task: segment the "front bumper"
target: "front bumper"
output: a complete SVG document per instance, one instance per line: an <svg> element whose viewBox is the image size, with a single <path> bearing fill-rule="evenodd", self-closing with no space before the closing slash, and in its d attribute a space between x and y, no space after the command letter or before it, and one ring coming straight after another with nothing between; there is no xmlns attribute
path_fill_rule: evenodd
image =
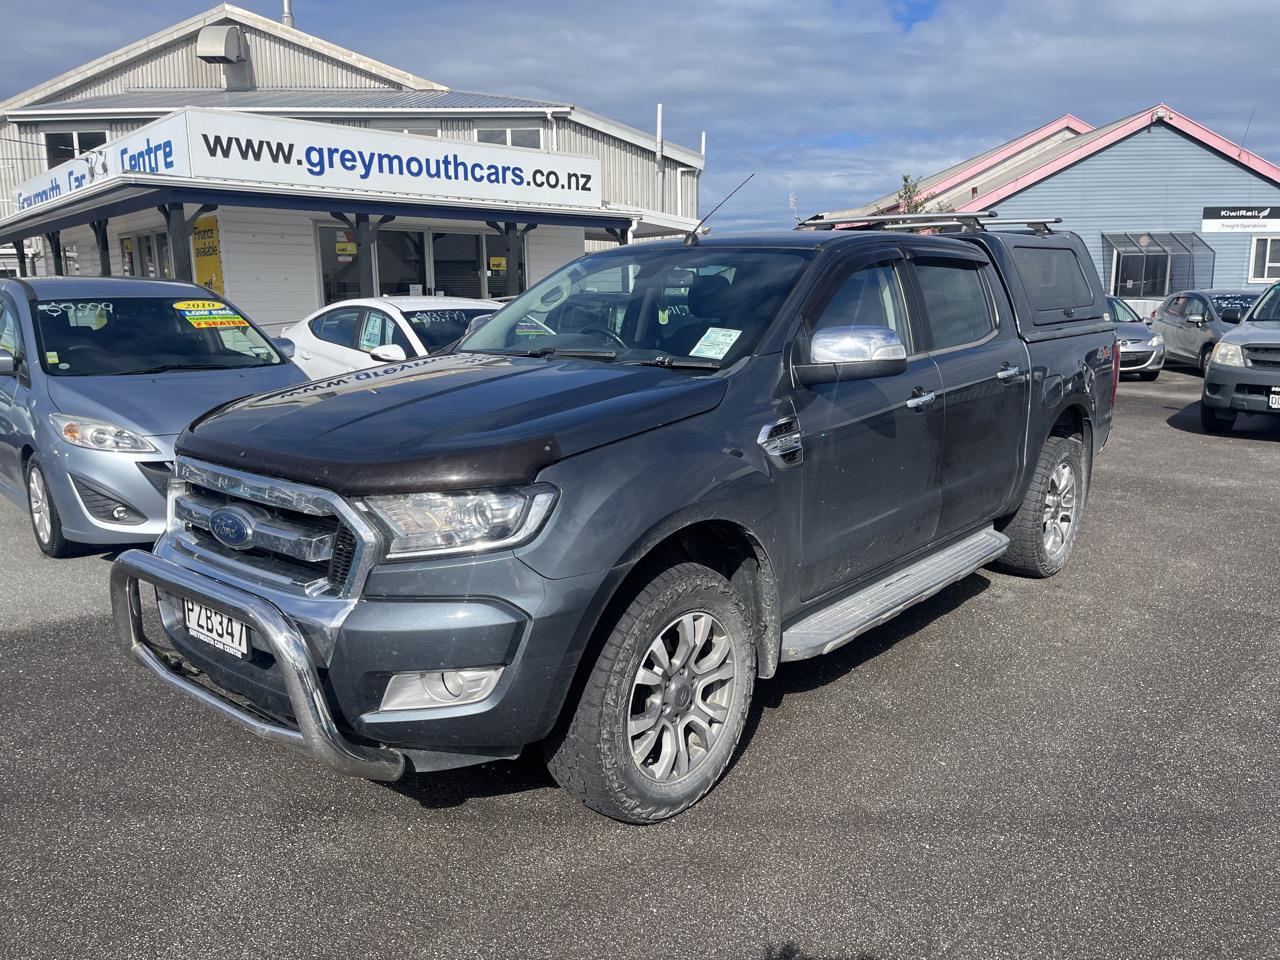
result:
<svg viewBox="0 0 1280 960"><path fill-rule="evenodd" d="M1269 401L1273 388L1280 389L1280 370L1266 370L1248 367L1225 366L1217 363L1211 363L1205 377L1202 393L1202 402L1205 406L1217 409L1277 415L1280 411L1271 407Z"/></svg>
<svg viewBox="0 0 1280 960"><path fill-rule="evenodd" d="M1121 375L1153 371L1162 369L1165 357L1165 347L1161 346L1153 349L1145 346L1130 348L1121 348L1120 361L1120 371Z"/></svg>
<svg viewBox="0 0 1280 960"><path fill-rule="evenodd" d="M173 461L172 438L148 437L160 450L145 454L117 453L86 449L55 441L50 450L41 450L46 476L61 519L64 535L72 541L91 544L125 544L154 540L164 532L166 521L166 501L165 486ZM113 518L111 511L116 506L125 507L127 519L122 523Z"/></svg>
<svg viewBox="0 0 1280 960"><path fill-rule="evenodd" d="M271 604L180 566L136 549L124 553L114 564L110 578L116 637L132 657L165 683L221 713L260 737L302 752L340 773L389 782L399 778L405 769L405 755L392 748L370 746L354 742L341 733L330 710L318 674L303 637ZM276 722L208 689L179 672L146 641L143 629L139 582L147 582L171 594L193 599L249 624L259 638L267 644L279 667L296 727Z"/></svg>

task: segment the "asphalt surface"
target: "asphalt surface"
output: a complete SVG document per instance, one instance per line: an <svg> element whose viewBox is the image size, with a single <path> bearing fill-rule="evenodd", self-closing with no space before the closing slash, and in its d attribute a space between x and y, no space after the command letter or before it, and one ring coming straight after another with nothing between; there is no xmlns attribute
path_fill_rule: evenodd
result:
<svg viewBox="0 0 1280 960"><path fill-rule="evenodd" d="M785 668L758 688L746 744L724 781L707 799L677 820L651 828L624 827L596 816L555 787L535 757L409 780L394 787L338 777L261 742L149 679L111 643L105 555L55 562L38 554L20 510L0 505L0 957L753 957L758 958L1263 957L1280 955L1280 621L1276 600L1280 426L1244 421L1229 438L1200 434L1197 377L1167 371L1156 384L1122 383L1117 428L1099 463L1075 555L1067 570L1049 582L978 573L834 655Z"/></svg>

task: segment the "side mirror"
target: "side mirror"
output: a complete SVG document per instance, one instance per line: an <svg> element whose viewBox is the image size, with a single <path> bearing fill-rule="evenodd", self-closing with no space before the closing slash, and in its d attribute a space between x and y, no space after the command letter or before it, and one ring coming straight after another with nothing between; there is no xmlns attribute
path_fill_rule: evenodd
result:
<svg viewBox="0 0 1280 960"><path fill-rule="evenodd" d="M1240 309L1236 307L1229 307L1222 310L1220 314L1220 319L1226 323L1237 324L1241 322L1242 315Z"/></svg>
<svg viewBox="0 0 1280 960"><path fill-rule="evenodd" d="M0 377L16 376L17 362L13 353L4 349L0 349Z"/></svg>
<svg viewBox="0 0 1280 960"><path fill-rule="evenodd" d="M794 365L796 381L804 385L809 385L899 375L907 368L907 350L896 332L880 326L843 326L821 329L814 334L809 344L807 362Z"/></svg>
<svg viewBox="0 0 1280 960"><path fill-rule="evenodd" d="M281 354L287 359L293 359L295 352L295 343L290 339L283 337L278 338L273 338L272 343Z"/></svg>
<svg viewBox="0 0 1280 960"><path fill-rule="evenodd" d="M394 344L388 344L376 348L372 350L370 356L375 360L388 363L395 362L400 362L406 360L407 356L404 350L401 346Z"/></svg>
<svg viewBox="0 0 1280 960"><path fill-rule="evenodd" d="M472 318L467 327L464 336L469 335L493 317L493 313L482 314Z"/></svg>

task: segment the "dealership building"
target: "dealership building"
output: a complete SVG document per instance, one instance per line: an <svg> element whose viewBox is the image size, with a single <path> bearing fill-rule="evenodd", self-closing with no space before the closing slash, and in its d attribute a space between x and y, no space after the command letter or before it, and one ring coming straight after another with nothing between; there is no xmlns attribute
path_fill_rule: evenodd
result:
<svg viewBox="0 0 1280 960"><path fill-rule="evenodd" d="M1090 251L1108 292L1129 300L1142 311L1178 290L1213 287L1261 290L1280 278L1280 168L1162 103L1096 128L1070 114L920 181L920 198L933 209L972 212L992 209L1007 218L1062 217L1062 227L1080 235ZM826 223L855 222L858 216L896 212L898 196L890 194L858 207L823 214Z"/></svg>
<svg viewBox="0 0 1280 960"><path fill-rule="evenodd" d="M689 231L696 224L703 153L664 140L659 109L655 132L644 132L567 103L459 91L380 63L239 7L222 5L0 102L0 273L156 276L194 279L223 294L272 330L336 299L383 294L433 294L478 297L508 296L592 247Z"/></svg>

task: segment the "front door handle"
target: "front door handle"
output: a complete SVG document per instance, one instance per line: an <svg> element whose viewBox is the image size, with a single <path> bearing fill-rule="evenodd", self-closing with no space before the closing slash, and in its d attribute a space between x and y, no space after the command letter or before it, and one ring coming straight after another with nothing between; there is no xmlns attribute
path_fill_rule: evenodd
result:
<svg viewBox="0 0 1280 960"><path fill-rule="evenodd" d="M1020 374L1020 368L1016 366L1004 365L996 374L996 379L1003 381L1008 381L1016 377Z"/></svg>
<svg viewBox="0 0 1280 960"><path fill-rule="evenodd" d="M925 407L932 403L936 400L936 393L932 391L925 392L920 388L916 388L912 395L906 402L906 406L910 409L920 409Z"/></svg>

